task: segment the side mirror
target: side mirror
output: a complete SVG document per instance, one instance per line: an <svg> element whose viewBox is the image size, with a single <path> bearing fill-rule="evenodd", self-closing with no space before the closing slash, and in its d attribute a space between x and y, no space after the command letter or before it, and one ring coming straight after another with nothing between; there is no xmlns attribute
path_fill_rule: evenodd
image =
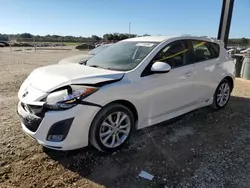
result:
<svg viewBox="0 0 250 188"><path fill-rule="evenodd" d="M155 73L166 73L170 71L171 70L171 66L168 64L164 62L157 62L153 63L153 64L151 68L151 71Z"/></svg>

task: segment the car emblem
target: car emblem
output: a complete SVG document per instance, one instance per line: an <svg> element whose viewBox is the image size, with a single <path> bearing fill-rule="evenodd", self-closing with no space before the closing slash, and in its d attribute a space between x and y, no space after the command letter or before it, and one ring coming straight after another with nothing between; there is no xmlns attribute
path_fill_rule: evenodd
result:
<svg viewBox="0 0 250 188"><path fill-rule="evenodd" d="M25 91L25 92L22 96L23 98L27 96L28 92L29 91Z"/></svg>

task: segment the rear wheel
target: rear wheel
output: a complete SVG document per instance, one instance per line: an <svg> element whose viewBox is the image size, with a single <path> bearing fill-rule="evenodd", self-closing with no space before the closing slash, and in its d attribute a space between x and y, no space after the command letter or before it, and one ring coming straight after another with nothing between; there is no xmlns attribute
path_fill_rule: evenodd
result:
<svg viewBox="0 0 250 188"><path fill-rule="evenodd" d="M224 79L224 81L223 79L217 88L215 94L214 93L213 105L212 105L214 109L219 109L224 108L227 104L230 98L231 93L232 89L232 86L230 82L226 79Z"/></svg>
<svg viewBox="0 0 250 188"><path fill-rule="evenodd" d="M120 104L112 104L105 107L97 114L92 123L90 133L90 140L91 144L97 148L98 150L106 152L113 152L121 148L122 146L128 139L134 126L134 119L132 114L130 110L126 107Z"/></svg>

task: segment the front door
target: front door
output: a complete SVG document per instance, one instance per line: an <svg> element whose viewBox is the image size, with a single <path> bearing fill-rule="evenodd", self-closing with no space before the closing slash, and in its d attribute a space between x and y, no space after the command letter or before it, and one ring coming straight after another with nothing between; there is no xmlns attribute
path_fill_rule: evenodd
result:
<svg viewBox="0 0 250 188"><path fill-rule="evenodd" d="M191 106L194 100L193 86L194 78L194 67L192 63L191 65L189 60L190 52L187 41L177 41L167 45L155 56L151 62L147 67L142 74L141 80L142 88L144 88L145 104L147 104L148 120L147 118L148 124L154 124L165 120L168 115L179 111L187 108ZM171 70L167 73L150 73L150 69L153 63L158 61L167 63L171 66Z"/></svg>

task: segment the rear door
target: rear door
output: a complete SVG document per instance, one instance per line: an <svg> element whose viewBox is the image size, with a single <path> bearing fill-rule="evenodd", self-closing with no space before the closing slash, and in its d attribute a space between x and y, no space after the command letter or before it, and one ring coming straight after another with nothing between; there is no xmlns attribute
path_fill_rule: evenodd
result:
<svg viewBox="0 0 250 188"><path fill-rule="evenodd" d="M195 101L198 103L207 102L213 95L216 88L218 84L219 69L221 68L221 64L220 60L219 55L220 46L216 43L211 43L206 41L196 40L190 40L191 45L193 49L192 62L193 60L195 70L194 81L194 89Z"/></svg>

